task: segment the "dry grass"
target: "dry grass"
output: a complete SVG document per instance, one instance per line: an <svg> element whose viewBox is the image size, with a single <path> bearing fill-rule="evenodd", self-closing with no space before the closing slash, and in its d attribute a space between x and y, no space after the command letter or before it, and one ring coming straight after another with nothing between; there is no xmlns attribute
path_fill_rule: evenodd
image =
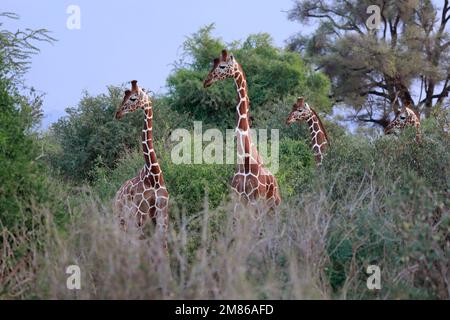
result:
<svg viewBox="0 0 450 320"><path fill-rule="evenodd" d="M29 267L19 272L9 272L9 276L17 277L14 282L21 290L8 285L8 297L32 297L56 299L273 299L330 299L330 287L323 273L324 266L327 262L326 245L326 235L330 219L327 213L325 199L297 210L282 209L282 218L265 217L255 220L243 211L238 220L233 219L231 205L224 205L213 211L206 209L197 216L187 219L183 214L172 220L169 236L169 255L167 256L154 232L145 240L138 240L135 234L126 234L120 231L107 206L103 205L88 192L76 212L69 212L73 216L66 232L60 232L52 220L52 215L47 210L40 210L45 226L45 239L42 245L44 250L35 247L27 263ZM81 290L67 290L65 268L73 263L81 268ZM189 229L195 220L200 223L200 231ZM21 243L18 239L12 243Z"/></svg>

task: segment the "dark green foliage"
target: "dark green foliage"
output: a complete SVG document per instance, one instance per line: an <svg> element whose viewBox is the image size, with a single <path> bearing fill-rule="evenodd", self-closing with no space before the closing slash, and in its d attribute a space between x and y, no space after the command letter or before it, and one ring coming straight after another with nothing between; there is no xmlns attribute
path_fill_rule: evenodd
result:
<svg viewBox="0 0 450 320"><path fill-rule="evenodd" d="M234 174L234 166L230 165L210 164L206 165L204 164L198 165L194 164L190 165L173 165L170 161L166 161L165 170L165 179L171 193L172 200L181 208L192 214L198 212L203 209L205 196L207 196L210 208L216 208L223 200L227 199L230 192L229 184Z"/></svg>
<svg viewBox="0 0 450 320"><path fill-rule="evenodd" d="M229 186L234 170L234 166L230 165L210 164L211 165L199 164L173 164L170 158L170 152L168 152L158 145L156 151L161 164L166 185L170 194L172 207L178 205L181 210L185 210L189 215L193 215L199 212L203 208L205 195L208 194L209 206L213 208L217 207L223 199L227 199ZM118 166L112 171L107 170L104 166L100 166L95 169L96 183L96 189L101 197L106 200L112 199L115 193L125 181L137 175L144 164L142 152L137 150L128 154L120 160Z"/></svg>
<svg viewBox="0 0 450 320"><path fill-rule="evenodd" d="M338 292L345 294L342 289L349 290L349 281L355 286L350 293L353 298L370 297L365 288L365 268L371 264L379 265L384 273L384 293L390 290L397 293L407 292L405 297L424 297L433 298L445 296L446 285L444 280L446 267L442 263L450 253L448 242L450 231L448 211L448 178L450 174L450 159L447 147L448 143L448 135L425 120L425 140L419 145L414 140L415 130L406 130L400 137L384 136L372 142L367 141L360 137L343 137L333 145L326 157L319 176L319 185L326 189L330 200L333 201L333 218L328 237L328 252L331 264L327 271L332 287ZM405 279L392 280L399 274L391 274L390 270L404 270L413 266L418 267L413 281L402 282L410 278L409 274L404 275ZM314 189L321 188L315 184Z"/></svg>
<svg viewBox="0 0 450 320"><path fill-rule="evenodd" d="M51 161L61 172L72 179L79 180L88 178L96 161L99 161L108 168L112 168L120 153L126 150L131 150L140 144L140 135L143 124L143 115L141 111L128 115L119 121L114 118L115 112L123 97L123 90L115 87L109 87L108 94L104 94L94 97L86 93L80 102L78 107L66 109L68 116L62 118L52 126L52 131L61 149L57 154L52 155Z"/></svg>
<svg viewBox="0 0 450 320"><path fill-rule="evenodd" d="M0 80L0 108L2 111L0 114L0 164L0 179L1 183L0 192L0 219L3 225L11 227L15 222L18 216L21 206L29 206L32 198L35 193L34 188L36 180L35 174L38 168L36 165L31 162L37 154L32 141L26 134L30 124L30 119L29 110L17 106L17 100L9 94L6 80Z"/></svg>
<svg viewBox="0 0 450 320"><path fill-rule="evenodd" d="M310 191L310 187L315 169L315 161L310 147L301 141L285 138L280 141L280 160L279 158L280 167L276 175L283 197L298 197L303 192Z"/></svg>
<svg viewBox="0 0 450 320"><path fill-rule="evenodd" d="M184 45L185 55L187 62L178 66L174 73L167 80L169 88L169 104L174 110L184 112L190 115L195 119L216 125L220 128L229 128L234 126L235 116L236 94L232 80L217 83L206 90L203 86L203 81L211 68L212 60L218 56L223 48L227 48L242 66L247 77L249 89L249 97L251 102L250 113L257 113L259 109L266 108L290 96L306 95L312 102L318 105L319 110L329 110L329 102L327 96L329 88L329 82L324 75L312 72L305 67L299 55L282 50L273 46L272 40L268 34L259 34L251 35L243 42L237 42L227 45L219 38L212 38L213 25L204 28L187 39ZM293 98L289 103L294 102Z"/></svg>
<svg viewBox="0 0 450 320"><path fill-rule="evenodd" d="M48 180L45 175L46 171L43 163L39 161L40 151L36 137L31 131L34 121L31 107L22 96L18 95L16 88L12 82L4 79L0 79L0 195L0 226L11 228L18 225L27 226L31 223L31 207L36 203L48 201L51 197L48 193ZM3 63L0 56L0 64Z"/></svg>
<svg viewBox="0 0 450 320"><path fill-rule="evenodd" d="M50 140L54 141L59 148L54 148L50 155L50 163L64 176L72 179L78 183L86 179L92 181L92 171L95 166L104 166L108 169L114 168L116 162L122 153L132 151L141 146L141 135L144 122L144 114L142 110L138 110L132 114L128 114L120 120L115 119L115 113L123 98L123 89L110 86L107 94L101 94L97 96L91 96L86 93L76 108L70 108L65 111L69 114L51 126ZM153 132L155 141L163 141L167 140L173 127L186 125L186 118L171 111L166 105L166 98L152 98L154 115Z"/></svg>

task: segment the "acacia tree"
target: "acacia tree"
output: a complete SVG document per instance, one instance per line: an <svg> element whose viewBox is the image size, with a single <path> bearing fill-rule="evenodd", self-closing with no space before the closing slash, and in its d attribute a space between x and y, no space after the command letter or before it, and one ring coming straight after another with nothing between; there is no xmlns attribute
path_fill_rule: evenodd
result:
<svg viewBox="0 0 450 320"><path fill-rule="evenodd" d="M3 20L9 19L18 20L19 16L17 14L9 12L0 12L0 55L2 62L0 65L0 78L10 83L7 87L9 93L20 99L22 104L24 104L31 108L31 112L33 124L38 124L43 115L42 110L42 94L38 94L33 88L29 88L24 84L23 77L29 69L32 56L40 52L37 44L42 42L51 43L56 41L47 29L32 29L26 28L22 30L11 31L7 29L3 29L4 24ZM29 89L29 95L22 95L18 93L18 89Z"/></svg>
<svg viewBox="0 0 450 320"><path fill-rule="evenodd" d="M0 227L12 228L21 224L31 225L32 219L29 213L34 201L39 202L48 197L44 173L45 169L43 162L39 160L41 156L36 137L33 131L33 125L38 123L41 112L41 97L34 95L30 96L20 93L24 87L23 77L29 66L31 56L39 51L37 44L43 41L49 42L53 41L45 29L34 30L28 29L13 32L3 28L2 18L9 18L18 19L17 15L10 13L0 13L0 165ZM0 287L4 287L5 283L2 283L2 272L9 272L8 268L3 268L0 274ZM0 235L0 245L2 245L4 235Z"/></svg>
<svg viewBox="0 0 450 320"><path fill-rule="evenodd" d="M289 48L300 52L319 69L324 71L332 80L334 102L354 107L353 118L363 121L386 126L392 109L397 110L399 103L409 105L428 116L436 105L448 104L448 94L450 90L450 63L449 52L450 42L447 26L450 16L450 8L448 0L439 7L429 0L403 0L399 1L381 0L341 0L337 1L315 0L296 0L294 7L288 12L288 18L293 21L306 22L313 20L318 26L312 36L308 37L298 34L289 39ZM368 20L372 14L367 10L370 5L377 5L379 9L379 23L376 28L369 28Z"/></svg>

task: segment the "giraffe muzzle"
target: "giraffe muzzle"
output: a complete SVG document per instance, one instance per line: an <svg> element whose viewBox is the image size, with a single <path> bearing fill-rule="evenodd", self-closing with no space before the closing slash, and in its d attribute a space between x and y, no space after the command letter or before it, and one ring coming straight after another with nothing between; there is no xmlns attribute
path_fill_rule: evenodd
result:
<svg viewBox="0 0 450 320"><path fill-rule="evenodd" d="M398 135L399 133L399 131L395 128L386 128L384 132L385 132L385 135Z"/></svg>

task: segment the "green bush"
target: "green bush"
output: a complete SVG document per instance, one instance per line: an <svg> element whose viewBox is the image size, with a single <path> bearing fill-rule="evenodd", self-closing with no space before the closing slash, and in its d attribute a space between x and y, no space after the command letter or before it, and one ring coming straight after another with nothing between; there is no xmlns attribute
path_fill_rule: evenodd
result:
<svg viewBox="0 0 450 320"><path fill-rule="evenodd" d="M157 146L156 150L159 162L162 168L166 186L169 192L171 200L171 206L177 206L182 210L192 215L197 213L203 209L205 195L208 196L209 204L210 208L216 208L228 195L228 189L234 170L234 166L227 165L213 164L208 165L202 164L173 164L170 158L170 149L169 151ZM116 192L125 181L136 176L141 168L144 166L144 159L141 151L136 150L125 155L118 163L117 167L111 171L104 166L100 164L96 167L95 172L96 177L95 188L102 199L109 200L113 198Z"/></svg>
<svg viewBox="0 0 450 320"><path fill-rule="evenodd" d="M310 191L310 186L315 170L315 162L311 148L302 141L287 139L281 139L279 152L280 156L279 163L279 172L276 174L281 191L283 197L295 197L306 191Z"/></svg>
<svg viewBox="0 0 450 320"><path fill-rule="evenodd" d="M46 185L45 168L41 162L37 161L40 151L37 146L35 137L30 132L32 124L32 118L30 106L26 104L22 103L22 99L14 94L10 94L11 88L8 81L0 79L0 164L0 226L8 228L13 228L14 226L23 225L29 226L31 222L30 209L34 202L45 201L48 197Z"/></svg>
<svg viewBox="0 0 450 320"><path fill-rule="evenodd" d="M201 120L208 124L212 124L220 128L230 128L235 126L236 92L232 80L222 81L207 89L203 89L203 82L211 67L212 60L218 56L223 48L228 48L243 67L248 81L249 97L251 102L250 113L255 113L259 110L278 103L287 97L301 95L307 95L310 102L317 104L323 111L329 111L331 106L327 95L331 84L323 74L313 72L305 65L298 54L277 48L268 34L263 33L248 36L243 42L237 42L227 45L219 38L214 38L211 34L214 28L212 24L201 29L186 40L184 44L184 63L179 64L167 80L169 89L168 102L171 108L178 112L186 113L196 120Z"/></svg>
<svg viewBox="0 0 450 320"><path fill-rule="evenodd" d="M103 163L111 169L122 151L132 149L140 143L138 139L142 127L143 115L137 113L129 115L120 121L116 120L114 116L117 108L120 104L123 97L123 92L120 88L108 87L108 94L104 94L94 97L86 93L80 102L78 107L66 109L67 115L51 126L52 133L60 147L60 152L51 156L51 163L66 176L76 181L88 178L96 160L101 156Z"/></svg>
<svg viewBox="0 0 450 320"><path fill-rule="evenodd" d="M139 110L119 120L115 119L115 113L123 98L123 91L121 87L108 87L108 93L92 96L86 93L76 108L70 108L65 111L69 114L51 126L50 138L57 146L50 155L50 164L64 176L69 178L78 183L87 180L92 181L92 171L99 162L108 168L113 169L117 160L121 157L122 153L133 150L141 145L141 131L143 126L144 116L143 112ZM169 110L165 105L164 98L153 100L154 116L154 131L155 139L159 141L168 138L172 126L178 122L180 117Z"/></svg>
<svg viewBox="0 0 450 320"><path fill-rule="evenodd" d="M424 120L425 128L423 143L417 144L414 140L415 130L406 130L400 137L384 136L371 142L361 137L344 136L330 148L320 172L318 183L313 188L317 190L327 190L329 200L333 202L333 215L327 239L327 249L330 259L330 265L327 270L327 274L336 293L346 297L360 298L381 297L388 292L395 296L406 298L441 298L446 296L445 277L449 276L445 262L450 253L449 239L450 229L448 210L448 180L450 165L450 159L447 147L448 136L436 126ZM381 266L383 278L383 289L379 294L371 293L365 288L365 268L372 263Z"/></svg>

